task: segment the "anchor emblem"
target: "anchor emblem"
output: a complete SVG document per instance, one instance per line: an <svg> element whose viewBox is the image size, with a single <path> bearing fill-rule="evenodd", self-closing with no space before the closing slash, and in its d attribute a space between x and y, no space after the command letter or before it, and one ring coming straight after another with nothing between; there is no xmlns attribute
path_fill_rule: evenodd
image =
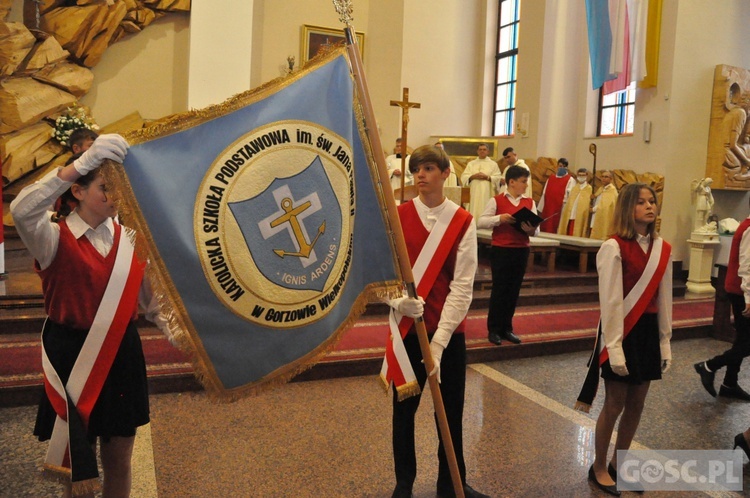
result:
<svg viewBox="0 0 750 498"><path fill-rule="evenodd" d="M304 202L295 208L291 198L285 196L280 203L285 213L270 222L270 228L275 228L285 223L290 223L293 235L300 249L296 252L285 251L284 249L274 249L273 252L283 259L286 256L292 256L308 258L312 252L319 238L325 231L325 219L318 228L317 233L313 240L308 244L304 234L298 216L312 206L310 201Z"/></svg>

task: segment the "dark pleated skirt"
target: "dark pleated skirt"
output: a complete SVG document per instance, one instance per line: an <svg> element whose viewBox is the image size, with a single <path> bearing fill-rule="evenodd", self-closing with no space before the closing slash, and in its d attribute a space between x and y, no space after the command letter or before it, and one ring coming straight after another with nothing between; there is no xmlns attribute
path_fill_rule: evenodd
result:
<svg viewBox="0 0 750 498"><path fill-rule="evenodd" d="M601 367L601 377L605 379L619 381L634 384L638 384L649 381L661 379L661 356L659 336L658 319L656 314L648 314L644 313L623 342L623 349L629 374L628 376L618 376L612 370L608 359Z"/></svg>
<svg viewBox="0 0 750 498"><path fill-rule="evenodd" d="M101 392L91 414L87 433L90 443L98 436L106 441L111 437L130 437L135 435L136 427L149 423L149 404L145 362L141 342L135 325L132 321L128 326ZM89 331L74 329L46 320L42 339L50 361L63 382L67 382L77 357ZM48 440L52 435L56 413L44 392L39 405L34 433L41 441Z"/></svg>

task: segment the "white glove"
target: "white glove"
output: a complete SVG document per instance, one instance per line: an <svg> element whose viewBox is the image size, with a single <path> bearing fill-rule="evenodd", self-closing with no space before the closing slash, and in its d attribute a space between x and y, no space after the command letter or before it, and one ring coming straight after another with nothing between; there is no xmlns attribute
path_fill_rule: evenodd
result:
<svg viewBox="0 0 750 498"><path fill-rule="evenodd" d="M671 359L666 359L662 361L661 371L663 375L665 373L671 368Z"/></svg>
<svg viewBox="0 0 750 498"><path fill-rule="evenodd" d="M611 368L613 372L614 373L619 376L624 376L622 377L629 375L629 372L625 364L621 365L616 365L610 364Z"/></svg>
<svg viewBox="0 0 750 498"><path fill-rule="evenodd" d="M127 153L129 146L128 142L124 138L118 134L105 134L98 137L91 146L81 157L74 161L73 165L79 174L84 175L98 168L104 160L109 159L121 163Z"/></svg>
<svg viewBox="0 0 750 498"><path fill-rule="evenodd" d="M441 382L441 377L440 364L442 356L444 350L444 346L433 341L430 344L430 350L433 360L434 365L433 370L429 373L429 377L430 376L436 375L439 383Z"/></svg>
<svg viewBox="0 0 750 498"><path fill-rule="evenodd" d="M165 315L160 312L153 318L153 322L166 337L172 346L177 346L177 341L175 335L175 331L172 330Z"/></svg>
<svg viewBox="0 0 750 498"><path fill-rule="evenodd" d="M420 297L416 298L402 297L396 299L391 302L391 306L403 315L412 318L417 318L422 316L424 311L424 300Z"/></svg>

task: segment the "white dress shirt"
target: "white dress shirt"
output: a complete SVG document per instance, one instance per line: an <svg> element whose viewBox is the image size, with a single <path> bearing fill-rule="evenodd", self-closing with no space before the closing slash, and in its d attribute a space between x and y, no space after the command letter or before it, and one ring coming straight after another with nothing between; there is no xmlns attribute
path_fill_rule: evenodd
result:
<svg viewBox="0 0 750 498"><path fill-rule="evenodd" d="M741 289L744 295L746 305L750 305L750 236L748 235L750 232L750 228L743 233L740 243L739 250L739 261L738 274L741 280Z"/></svg>
<svg viewBox="0 0 750 498"><path fill-rule="evenodd" d="M60 231L59 224L51 221L52 210L55 202L73 183L59 179L56 168L39 181L24 188L11 204L11 212L18 234L42 270L48 268L54 260L59 245ZM109 218L97 227L91 227L74 210L65 220L76 240L84 235L104 258L108 255L113 246L115 230L113 220ZM161 316L158 301L154 297L148 280L144 278L139 294L139 303L144 310L146 318L157 325L169 338L170 334L166 330L166 320Z"/></svg>
<svg viewBox="0 0 750 498"><path fill-rule="evenodd" d="M477 221L477 227L484 229L491 229L501 224L500 220L501 216L496 214L497 210L497 205L496 198L492 197L487 203L482 213ZM514 197L507 191L503 194L514 206L518 207L522 199L528 197L524 194L518 197ZM532 206L531 211L538 215L536 205L532 199ZM540 229L538 225L533 235L538 235Z"/></svg>

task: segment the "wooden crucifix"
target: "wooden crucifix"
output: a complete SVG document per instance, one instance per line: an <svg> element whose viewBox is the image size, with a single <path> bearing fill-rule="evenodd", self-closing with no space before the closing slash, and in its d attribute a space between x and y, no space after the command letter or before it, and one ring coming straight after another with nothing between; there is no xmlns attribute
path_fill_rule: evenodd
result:
<svg viewBox="0 0 750 498"><path fill-rule="evenodd" d="M409 89L404 86L402 101L398 101L390 100L390 106L399 106L402 110L402 120L401 137L402 141L401 162L401 185L399 202L404 203L405 172L407 167L406 163L407 151L407 134L409 118L409 108L420 108L422 104L414 102L409 102Z"/></svg>

